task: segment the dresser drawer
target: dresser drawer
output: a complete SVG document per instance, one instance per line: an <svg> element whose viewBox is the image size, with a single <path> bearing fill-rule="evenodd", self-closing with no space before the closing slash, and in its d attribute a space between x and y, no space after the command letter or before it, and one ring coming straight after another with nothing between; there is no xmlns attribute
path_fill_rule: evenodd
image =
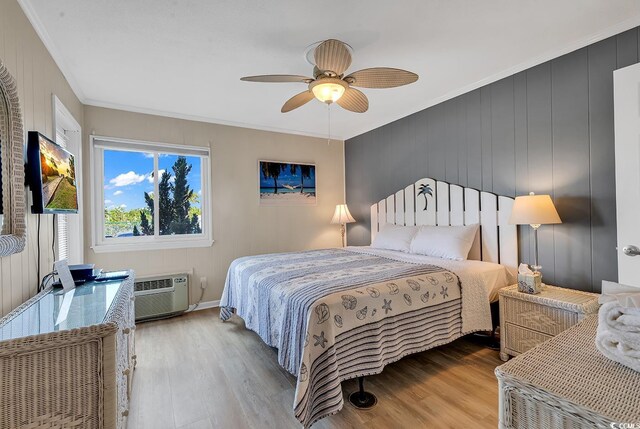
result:
<svg viewBox="0 0 640 429"><path fill-rule="evenodd" d="M553 337L540 332L539 332L509 323L505 323L504 330L501 331L501 335L504 335L504 344L506 349L510 352L515 352L518 354L523 353Z"/></svg>
<svg viewBox="0 0 640 429"><path fill-rule="evenodd" d="M534 330L552 336L554 336L574 325L579 321L579 316L577 312L544 305L537 303L512 298L507 296L503 296L501 305L503 308L504 322L509 323Z"/></svg>

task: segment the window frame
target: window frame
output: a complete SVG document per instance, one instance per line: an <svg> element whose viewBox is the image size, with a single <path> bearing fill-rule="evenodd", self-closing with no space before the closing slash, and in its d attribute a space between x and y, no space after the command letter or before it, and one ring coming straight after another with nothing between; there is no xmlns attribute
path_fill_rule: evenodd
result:
<svg viewBox="0 0 640 429"><path fill-rule="evenodd" d="M91 186L92 220L91 224L92 236L92 243L91 248L97 253L167 249L210 247L214 242L213 237L211 195L211 157L209 147L180 145L165 143L118 138L95 135L90 135ZM202 234L138 236L140 237L116 237L105 239L104 234L104 149L110 150L127 151L140 153L147 147L150 153L168 153L174 155L195 155L201 157L202 161L201 171L202 191L200 196L202 212L201 220ZM154 215L154 231L158 231L159 218ZM158 182L157 177L154 181L154 195L158 195ZM158 170L158 157L154 155L154 172Z"/></svg>
<svg viewBox="0 0 640 429"><path fill-rule="evenodd" d="M84 229L84 198L83 159L82 127L58 97L53 93L52 98L53 122L53 129L56 142L74 154L76 161L76 179L78 214L62 214L54 215L55 221L53 227L56 233L56 258L60 260L62 241L66 241L67 255L70 264L82 264L85 258ZM60 230L61 217L66 224L66 236L62 234ZM60 135L64 137L64 142L58 141Z"/></svg>

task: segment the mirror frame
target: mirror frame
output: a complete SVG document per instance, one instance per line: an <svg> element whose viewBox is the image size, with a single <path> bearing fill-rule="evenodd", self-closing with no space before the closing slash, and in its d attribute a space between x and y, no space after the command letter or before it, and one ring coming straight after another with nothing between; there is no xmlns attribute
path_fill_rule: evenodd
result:
<svg viewBox="0 0 640 429"><path fill-rule="evenodd" d="M0 145L2 164L2 191L3 223L0 235L0 257L6 256L23 251L26 243L26 230L25 213L26 209L24 163L24 131L16 81L7 69L4 63L0 59Z"/></svg>

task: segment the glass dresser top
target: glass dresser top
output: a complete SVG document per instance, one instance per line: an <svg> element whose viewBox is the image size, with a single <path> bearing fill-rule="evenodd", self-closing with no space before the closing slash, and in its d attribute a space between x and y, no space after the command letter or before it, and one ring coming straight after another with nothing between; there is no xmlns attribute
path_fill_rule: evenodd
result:
<svg viewBox="0 0 640 429"><path fill-rule="evenodd" d="M105 282L93 282L82 285L66 293L61 289L54 289L44 295L0 327L0 341L79 328L102 323L105 319L107 313L113 302L123 280Z"/></svg>

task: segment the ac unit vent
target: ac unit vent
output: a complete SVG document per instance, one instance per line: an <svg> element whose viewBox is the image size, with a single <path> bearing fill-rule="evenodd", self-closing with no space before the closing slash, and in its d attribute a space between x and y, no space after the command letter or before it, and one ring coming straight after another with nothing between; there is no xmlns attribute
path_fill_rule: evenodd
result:
<svg viewBox="0 0 640 429"><path fill-rule="evenodd" d="M187 273L167 276L158 276L142 278L137 279L134 287L136 299L135 304L135 317L136 321L148 320L168 317L180 314L188 309L189 295L188 277Z"/></svg>
<svg viewBox="0 0 640 429"><path fill-rule="evenodd" d="M163 289L169 289L173 288L172 279L168 278L163 279L140 281L135 283L135 292L146 291L156 290Z"/></svg>

